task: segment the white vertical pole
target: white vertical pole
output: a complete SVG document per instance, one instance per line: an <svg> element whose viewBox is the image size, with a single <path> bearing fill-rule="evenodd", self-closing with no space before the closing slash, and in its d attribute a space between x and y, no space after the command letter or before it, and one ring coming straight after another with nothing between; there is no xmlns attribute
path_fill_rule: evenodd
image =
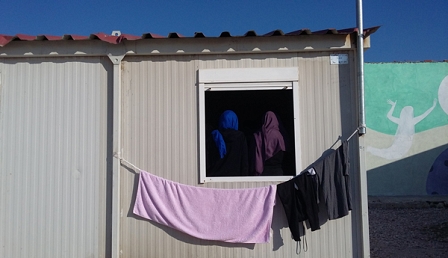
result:
<svg viewBox="0 0 448 258"><path fill-rule="evenodd" d="M365 106L364 99L364 44L363 21L362 0L357 0L357 27L358 31L357 36L357 45L358 67L358 79L360 90L360 108L359 113L360 111L359 133L362 135L366 133L365 113L364 106Z"/></svg>
<svg viewBox="0 0 448 258"><path fill-rule="evenodd" d="M114 56L109 54L109 57L113 64L113 152L114 156L121 157L120 150L121 152L121 62L124 56ZM112 181L112 237L111 235L112 258L118 258L120 255L120 213L121 215L120 206L120 170L121 166L119 158L113 158Z"/></svg>
<svg viewBox="0 0 448 258"><path fill-rule="evenodd" d="M370 257L369 227L368 208L367 173L365 162L365 141L364 136L366 132L365 112L364 107L365 107L364 90L364 46L363 19L362 0L357 0L357 23L358 33L357 41L358 73L359 95L359 115L360 119L359 124L359 154L360 170L359 177L360 201L360 225L358 224L361 228L362 246L362 253L363 257Z"/></svg>

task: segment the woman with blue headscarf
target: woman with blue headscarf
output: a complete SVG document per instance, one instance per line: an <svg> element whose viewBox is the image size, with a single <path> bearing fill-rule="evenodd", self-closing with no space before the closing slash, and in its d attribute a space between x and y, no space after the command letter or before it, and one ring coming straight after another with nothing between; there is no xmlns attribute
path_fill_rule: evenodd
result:
<svg viewBox="0 0 448 258"><path fill-rule="evenodd" d="M248 176L248 152L246 138L243 132L238 131L238 119L236 114L231 110L226 110L220 116L218 129L211 132L212 141L208 147L207 156L207 176Z"/></svg>

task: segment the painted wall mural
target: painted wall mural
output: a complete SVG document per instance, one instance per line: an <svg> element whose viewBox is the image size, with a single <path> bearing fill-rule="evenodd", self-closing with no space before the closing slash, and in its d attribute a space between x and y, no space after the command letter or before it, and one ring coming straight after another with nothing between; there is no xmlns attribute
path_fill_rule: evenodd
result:
<svg viewBox="0 0 448 258"><path fill-rule="evenodd" d="M406 106L402 108L399 118L392 116L397 102L394 102L388 99L388 103L392 106L390 110L387 114L387 118L392 122L398 125L397 128L393 143L390 147L381 149L370 146L367 146L366 150L374 155L390 160L398 159L404 156L409 150L412 145L413 137L415 133L415 125L425 118L436 106L437 101L435 98L432 107L420 116L414 117L414 110L412 106Z"/></svg>
<svg viewBox="0 0 448 258"><path fill-rule="evenodd" d="M366 122L368 129L366 136L366 159L368 174L368 187L369 195L409 195L448 194L448 62L439 62L437 63L381 63L365 65L365 98Z"/></svg>
<svg viewBox="0 0 448 258"><path fill-rule="evenodd" d="M448 147L437 157L430 169L428 175L426 183L426 190L428 194L439 194L448 195ZM439 88L438 92L438 96L440 105L444 112L448 115L448 75L442 81Z"/></svg>

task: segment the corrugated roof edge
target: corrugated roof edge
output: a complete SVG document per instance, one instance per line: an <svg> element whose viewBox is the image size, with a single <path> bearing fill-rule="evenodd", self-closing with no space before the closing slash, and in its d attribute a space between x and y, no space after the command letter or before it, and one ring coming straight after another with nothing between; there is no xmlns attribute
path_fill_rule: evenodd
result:
<svg viewBox="0 0 448 258"><path fill-rule="evenodd" d="M174 32L169 33L167 37L166 37L151 33L145 33L140 36L126 34L122 34L118 36L100 32L92 34L89 36L83 36L71 34L66 34L62 36L46 35L37 35L37 36L21 34L17 34L13 36L9 35L0 34L0 47L2 47L13 41L40 41L75 40L99 40L113 44L118 44L125 40L135 40L159 38L189 38L178 33ZM218 38L222 37L255 37L278 36L314 35L332 34L336 35L357 33L358 29L356 28L350 28L338 30L332 28L313 32L307 28L285 33L281 30L275 30L259 36L255 31L251 30L247 32L242 36L231 36L230 32L226 31L221 32ZM367 37L378 30L380 26L373 27L364 29L364 36ZM193 38L216 38L218 37L207 37L201 32L195 32Z"/></svg>

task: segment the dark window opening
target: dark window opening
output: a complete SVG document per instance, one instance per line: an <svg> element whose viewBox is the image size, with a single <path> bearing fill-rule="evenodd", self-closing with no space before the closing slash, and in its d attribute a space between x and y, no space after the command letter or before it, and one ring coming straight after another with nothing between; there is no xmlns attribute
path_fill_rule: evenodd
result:
<svg viewBox="0 0 448 258"><path fill-rule="evenodd" d="M243 132L247 140L249 156L250 158L251 146L250 141L253 141L253 133L260 129L266 112L273 111L279 120L284 138L286 147L286 152L284 152L281 168L284 176L294 176L296 173L295 169L294 122L293 97L293 93L292 89L280 89L276 90L255 90L233 91L205 91L205 111L206 133L207 149L213 144L211 134L213 130L218 129L219 119L220 115L226 110L233 110L238 117L238 130ZM210 152L207 150L206 157L207 162L210 162ZM207 176L212 176L207 172Z"/></svg>

